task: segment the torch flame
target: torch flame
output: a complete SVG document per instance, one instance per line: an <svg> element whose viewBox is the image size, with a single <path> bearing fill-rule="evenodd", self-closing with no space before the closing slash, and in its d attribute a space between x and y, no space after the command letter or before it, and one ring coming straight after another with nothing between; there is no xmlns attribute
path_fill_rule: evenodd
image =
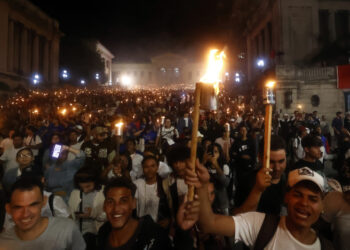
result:
<svg viewBox="0 0 350 250"><path fill-rule="evenodd" d="M220 73L223 67L224 62L223 64L224 59L226 56L223 50L219 53L218 49L214 49L209 52L209 58L206 72L204 76L200 79L201 82L214 84L214 88L217 95L219 92Z"/></svg>
<svg viewBox="0 0 350 250"><path fill-rule="evenodd" d="M123 122L118 122L120 123L116 123L115 126L115 127L119 127L123 126Z"/></svg>
<svg viewBox="0 0 350 250"><path fill-rule="evenodd" d="M271 80L267 82L266 85L267 88L274 88L274 85L277 83L275 81Z"/></svg>

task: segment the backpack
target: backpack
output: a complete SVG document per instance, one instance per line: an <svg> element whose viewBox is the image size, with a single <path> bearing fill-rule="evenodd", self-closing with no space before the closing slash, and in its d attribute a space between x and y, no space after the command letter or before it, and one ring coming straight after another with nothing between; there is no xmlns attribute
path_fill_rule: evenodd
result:
<svg viewBox="0 0 350 250"><path fill-rule="evenodd" d="M262 225L259 231L256 241L255 240L254 250L263 250L270 241L274 235L278 227L278 225L280 221L280 216L278 216L270 214L266 214ZM320 235L319 234L317 235L319 239L320 240L321 250L329 250L333 249L333 247L330 242Z"/></svg>

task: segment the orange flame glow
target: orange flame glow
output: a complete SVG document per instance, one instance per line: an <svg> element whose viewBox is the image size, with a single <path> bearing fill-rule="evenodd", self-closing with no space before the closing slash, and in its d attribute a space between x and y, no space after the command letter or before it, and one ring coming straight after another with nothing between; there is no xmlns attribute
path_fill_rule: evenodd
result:
<svg viewBox="0 0 350 250"><path fill-rule="evenodd" d="M217 95L219 91L220 75L221 71L223 67L225 55L224 51L219 52L217 49L214 49L209 52L209 58L206 72L204 76L200 79L201 82L206 83L214 84L214 88Z"/></svg>

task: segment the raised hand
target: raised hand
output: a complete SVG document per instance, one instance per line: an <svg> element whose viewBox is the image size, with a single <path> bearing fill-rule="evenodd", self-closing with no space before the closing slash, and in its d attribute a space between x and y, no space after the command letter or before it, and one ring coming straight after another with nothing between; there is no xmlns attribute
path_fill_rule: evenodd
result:
<svg viewBox="0 0 350 250"><path fill-rule="evenodd" d="M196 161L196 167L195 172L193 172L191 166L191 164L188 160L187 165L185 179L186 184L194 186L196 188L200 188L209 183L210 177L208 170L201 164L200 164L198 158Z"/></svg>
<svg viewBox="0 0 350 250"><path fill-rule="evenodd" d="M198 200L198 196L196 194L195 196L195 200L191 202L187 201L187 196L185 196L185 200L184 201L180 206L177 213L176 220L179 227L183 230L188 230L192 228L198 220L199 218L199 214L200 204Z"/></svg>

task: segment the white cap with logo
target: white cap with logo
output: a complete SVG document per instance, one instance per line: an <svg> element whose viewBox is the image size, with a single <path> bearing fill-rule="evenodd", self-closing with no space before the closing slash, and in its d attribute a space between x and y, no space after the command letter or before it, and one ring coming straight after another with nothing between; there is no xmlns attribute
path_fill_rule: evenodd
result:
<svg viewBox="0 0 350 250"><path fill-rule="evenodd" d="M321 175L307 167L303 167L303 168L296 169L290 172L288 176L288 186L291 187L292 187L298 183L305 180L310 181L316 184L320 189L323 193L325 190L325 183L324 179Z"/></svg>

